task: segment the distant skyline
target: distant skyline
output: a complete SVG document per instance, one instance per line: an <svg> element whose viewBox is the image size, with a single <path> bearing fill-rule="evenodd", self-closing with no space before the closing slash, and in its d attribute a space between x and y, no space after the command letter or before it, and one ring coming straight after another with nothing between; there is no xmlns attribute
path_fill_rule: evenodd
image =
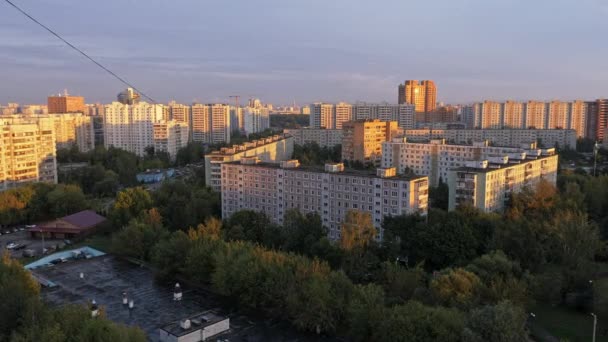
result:
<svg viewBox="0 0 608 342"><path fill-rule="evenodd" d="M65 0L12 0L18 5L159 102L231 102L229 95L241 95L243 104L250 95L281 106L295 101L299 106L316 101L336 102L340 101L397 102L397 85L408 79L431 79L437 84L437 100L447 103L464 103L483 100L529 99L550 100L594 99L608 96L608 47L603 42L607 28L608 3L601 0L495 0L377 1L316 0L300 1L268 0L233 2L214 0L108 0L96 2ZM0 102L45 103L47 96L68 90L71 94L84 96L88 103L112 101L126 87L75 52L2 1L0 7Z"/></svg>

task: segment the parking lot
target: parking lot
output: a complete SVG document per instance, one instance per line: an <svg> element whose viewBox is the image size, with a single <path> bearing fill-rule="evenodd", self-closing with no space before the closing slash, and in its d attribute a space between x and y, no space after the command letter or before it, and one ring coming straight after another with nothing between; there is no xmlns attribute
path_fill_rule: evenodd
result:
<svg viewBox="0 0 608 342"><path fill-rule="evenodd" d="M41 239L32 239L28 237L27 230L18 230L15 233L12 228L5 228L0 230L0 250L8 250L13 258L19 258L23 257L23 252L26 250L33 250L37 256L40 256L43 248L43 243ZM58 245L64 244L62 240L53 240L45 239L44 244L44 248L48 249L53 248ZM12 243L19 245L18 249L7 249L7 246Z"/></svg>

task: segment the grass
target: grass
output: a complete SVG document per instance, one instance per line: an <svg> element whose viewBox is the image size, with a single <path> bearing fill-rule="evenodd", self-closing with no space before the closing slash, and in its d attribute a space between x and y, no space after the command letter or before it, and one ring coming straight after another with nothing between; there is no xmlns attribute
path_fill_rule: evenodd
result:
<svg viewBox="0 0 608 342"><path fill-rule="evenodd" d="M540 327L559 339L563 341L577 342L579 341L583 342L591 341L593 325L593 317L589 314L573 310L560 306L555 307L548 305L538 305L531 311L537 316L531 320L532 333L536 328ZM602 331L608 324L604 324L600 321L598 321L596 340L599 342L604 341L608 342L608 336L601 336Z"/></svg>

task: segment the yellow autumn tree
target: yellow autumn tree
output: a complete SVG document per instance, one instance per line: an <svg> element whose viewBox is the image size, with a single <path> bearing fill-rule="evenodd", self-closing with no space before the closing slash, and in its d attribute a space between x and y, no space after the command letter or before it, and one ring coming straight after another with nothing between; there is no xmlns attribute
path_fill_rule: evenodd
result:
<svg viewBox="0 0 608 342"><path fill-rule="evenodd" d="M364 212L353 210L349 210L346 215L341 227L341 231L340 246L343 250L348 251L359 248L362 248L366 246L375 238L377 231L372 222L371 214Z"/></svg>

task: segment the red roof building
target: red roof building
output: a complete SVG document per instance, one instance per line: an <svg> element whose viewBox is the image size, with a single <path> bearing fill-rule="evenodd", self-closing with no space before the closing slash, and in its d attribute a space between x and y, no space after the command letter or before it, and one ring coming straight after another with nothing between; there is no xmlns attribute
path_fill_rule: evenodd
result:
<svg viewBox="0 0 608 342"><path fill-rule="evenodd" d="M43 223L29 230L30 234L33 238L39 237L42 232L46 238L69 239L80 238L90 234L98 227L106 222L106 218L98 214L91 210L86 210L48 222Z"/></svg>

